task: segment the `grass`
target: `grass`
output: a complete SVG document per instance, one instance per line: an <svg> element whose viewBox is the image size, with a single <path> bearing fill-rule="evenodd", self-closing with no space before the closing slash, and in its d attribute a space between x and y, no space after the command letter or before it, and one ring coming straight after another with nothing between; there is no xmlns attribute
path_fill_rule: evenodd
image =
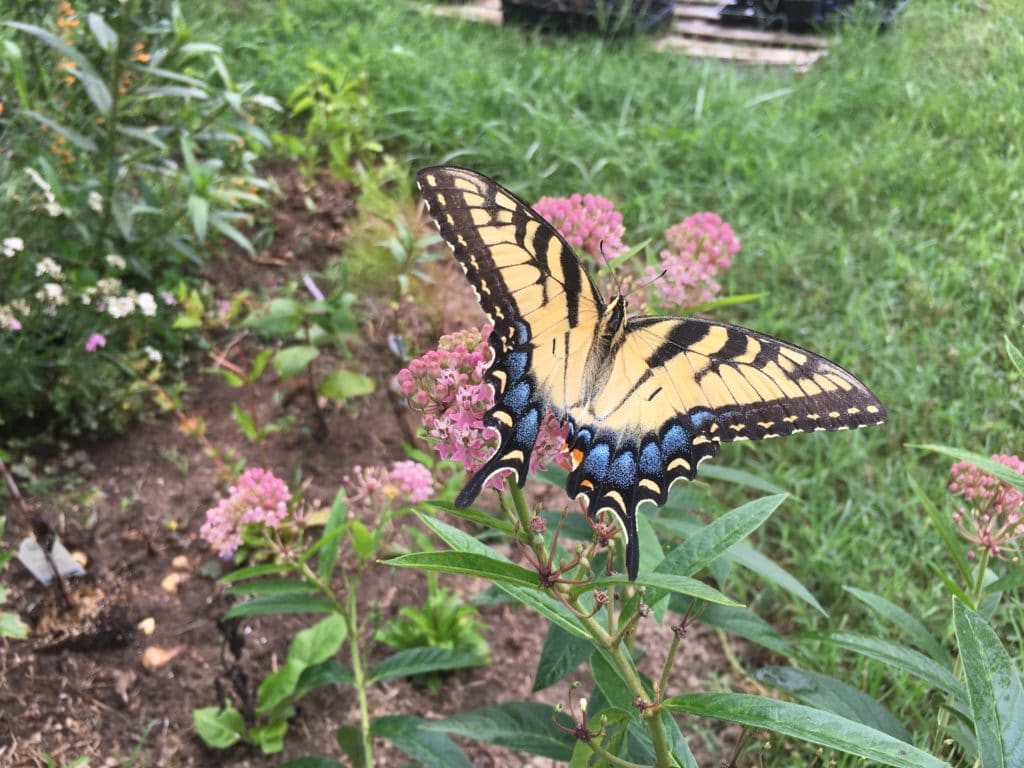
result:
<svg viewBox="0 0 1024 768"><path fill-rule="evenodd" d="M628 43L609 47L595 40L541 39L521 32L422 16L403 3L300 0L288 3L206 1L204 15L221 28L237 68L282 99L303 76L307 59L368 73L376 138L414 167L452 161L498 177L527 199L587 190L617 200L635 242L698 210L714 210L734 225L744 245L726 286L733 293L767 291L767 299L720 313L719 317L780 336L837 360L867 381L890 409L890 425L856 434L813 436L723 450L721 461L767 476L796 494L767 528L764 546L806 583L832 613L831 626L863 622L863 611L841 589L844 584L874 590L900 602L941 633L949 614L927 564L942 556L907 480L912 479L943 505L948 462L905 445L935 441L985 452L1019 451L1024 399L1001 349L1004 333L1024 344L1024 207L1022 142L1024 134L1024 5L1007 0L986 3L915 0L886 36L848 26L828 57L804 75L658 55ZM880 696L894 680L845 657L825 656L826 668ZM785 609L776 622L800 629L825 625L804 607L761 598L762 616ZM931 705L895 694L887 702L916 727L927 727Z"/></svg>

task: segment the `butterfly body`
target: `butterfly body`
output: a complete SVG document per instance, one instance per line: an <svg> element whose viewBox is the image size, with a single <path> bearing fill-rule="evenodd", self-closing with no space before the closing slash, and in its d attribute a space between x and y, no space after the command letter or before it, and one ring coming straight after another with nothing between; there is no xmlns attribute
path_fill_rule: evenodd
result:
<svg viewBox="0 0 1024 768"><path fill-rule="evenodd" d="M485 377L496 395L483 421L499 433L499 445L493 456L471 477L455 503L467 507L494 473L510 469L521 486L525 481L530 455L544 419L549 412L569 424L568 450L573 464L565 487L570 497L584 499L592 517L607 509L618 517L625 533L627 574L634 579L640 566L635 513L641 503L664 504L673 481L694 478L699 463L715 455L721 442L782 436L805 431L839 430L878 424L886 419L885 408L859 380L837 365L803 349L747 329L697 318L628 316L625 297L616 296L606 303L572 249L550 224L512 193L477 172L453 167L421 169L417 177L427 207L494 325L489 342L495 354Z"/></svg>

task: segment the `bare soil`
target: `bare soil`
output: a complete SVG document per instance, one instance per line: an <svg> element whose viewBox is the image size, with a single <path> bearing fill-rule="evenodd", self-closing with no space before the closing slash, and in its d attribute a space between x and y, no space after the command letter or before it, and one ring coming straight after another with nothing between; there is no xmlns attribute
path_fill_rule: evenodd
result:
<svg viewBox="0 0 1024 768"><path fill-rule="evenodd" d="M40 587L17 562L4 575L15 607L36 627L29 642L5 641L0 646L0 766L44 766L48 756L59 766L87 756L90 766L272 766L302 755L342 756L333 736L338 725L359 723L354 694L348 687L322 688L304 700L291 723L284 753L267 757L242 745L221 752L205 747L192 728L192 709L218 703L230 686L231 657L217 622L230 604L215 581L225 567L198 536L199 528L222 491L214 467L196 438L183 433L175 417L139 425L113 441L82 446L73 493L54 496L42 512L70 550L86 557L88 577L69 584L81 635L51 626L59 612L52 591ZM260 402L266 419L291 414L292 426L269 441L262 456L241 436L230 413L240 394L213 375L195 374L185 397L188 415L205 419L210 442L290 479L300 470L306 497L328 507L345 473L355 464L372 465L402 458L402 444L411 437L409 415L391 392L390 379L401 365L387 345L388 312L375 312L356 355L359 367L378 382L375 394L347 409L335 408L326 414L327 435L317 441L313 409L307 397L276 397L273 384L262 384ZM371 690L372 715L413 713L430 719L505 701L531 699L566 704L571 680L580 680L584 694L592 683L582 672L539 694L530 694L545 624L522 607L498 606L481 609L494 663L452 676L436 696L414 688L406 679L381 683ZM222 296L242 288L267 290L343 255L345 238L354 210L352 186L324 177L307 183L290 168L273 170L284 196L273 212L273 242L254 260L237 254L209 271ZM282 661L294 632L310 623L309 617L270 617L242 621L237 633L245 641L236 675L242 674L252 689ZM698 625L689 630L670 692L700 689L734 675L715 633ZM387 620L403 605L420 603L425 595L424 579L415 572L378 566L367 574L360 598L363 610ZM446 331L480 322L475 303L459 272L445 267L436 286L436 306L402 307L403 312L435 313L408 327ZM548 766L553 761L514 754L485 744L460 742L476 766ZM649 619L640 629L638 644L646 650L643 670L654 677L672 634ZM701 765L715 765L737 734L728 728L693 740ZM410 761L381 742L377 765L402 766ZM467 597L486 585L452 579L444 583ZM12 522L5 545L11 546L26 533ZM391 653L370 645L371 663ZM242 345L235 350L237 363L253 352ZM146 619L152 634L138 627Z"/></svg>

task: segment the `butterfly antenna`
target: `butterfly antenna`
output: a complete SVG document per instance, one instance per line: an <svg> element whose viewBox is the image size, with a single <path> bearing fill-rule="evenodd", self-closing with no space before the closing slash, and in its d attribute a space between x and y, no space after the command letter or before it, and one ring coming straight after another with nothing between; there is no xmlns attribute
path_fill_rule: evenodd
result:
<svg viewBox="0 0 1024 768"><path fill-rule="evenodd" d="M610 278L610 282L614 284L618 295L622 296L622 286L617 274L611 265L613 258L611 258L605 253L604 240L601 240L599 247L600 253Z"/></svg>
<svg viewBox="0 0 1024 768"><path fill-rule="evenodd" d="M643 283L638 285L635 285L624 298L628 298L633 293L642 290L644 290L661 279L667 274L667 270L663 269L660 273Z"/></svg>

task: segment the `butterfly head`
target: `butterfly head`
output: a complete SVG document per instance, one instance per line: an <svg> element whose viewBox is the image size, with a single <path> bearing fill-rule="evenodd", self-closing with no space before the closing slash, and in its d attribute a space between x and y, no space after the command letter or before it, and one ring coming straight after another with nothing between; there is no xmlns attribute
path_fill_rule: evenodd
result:
<svg viewBox="0 0 1024 768"><path fill-rule="evenodd" d="M625 325L627 302L623 295L617 295L610 300L601 315L597 335L605 349L614 349L621 343L625 335Z"/></svg>

